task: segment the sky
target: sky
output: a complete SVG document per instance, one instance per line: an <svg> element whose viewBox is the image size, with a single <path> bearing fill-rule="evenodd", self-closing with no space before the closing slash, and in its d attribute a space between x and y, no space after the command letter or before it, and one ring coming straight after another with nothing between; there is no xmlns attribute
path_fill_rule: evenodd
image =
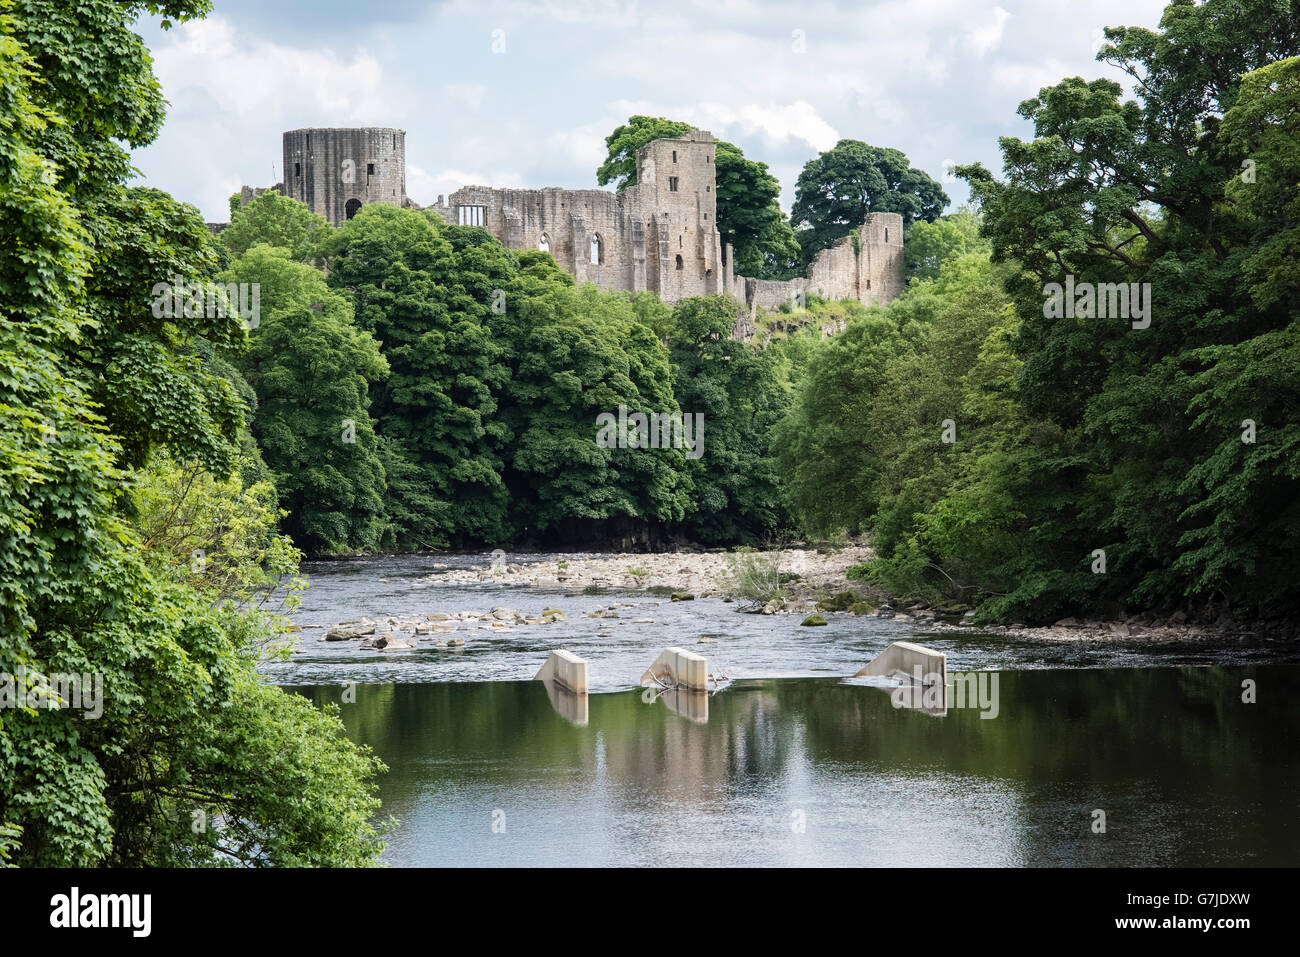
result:
<svg viewBox="0 0 1300 957"><path fill-rule="evenodd" d="M788 212L802 165L843 138L899 149L943 185L956 206L968 190L947 169L977 160L1000 172L999 136L1031 137L1033 129L1015 113L1019 103L1066 76L1109 77L1130 86L1127 76L1095 59L1104 26L1157 26L1165 0L898 0L779 2L775 0L537 0L391 0L216 0L208 18L160 30L156 16L137 22L170 106L162 134L132 157L144 181L198 207L209 222L228 220L228 197L242 185L270 186L281 179L281 132L304 127L392 126L406 131L407 193L422 206L465 185L593 188L608 134L631 115L646 114L686 121L740 147L747 157L765 162L782 185L781 203Z"/></svg>

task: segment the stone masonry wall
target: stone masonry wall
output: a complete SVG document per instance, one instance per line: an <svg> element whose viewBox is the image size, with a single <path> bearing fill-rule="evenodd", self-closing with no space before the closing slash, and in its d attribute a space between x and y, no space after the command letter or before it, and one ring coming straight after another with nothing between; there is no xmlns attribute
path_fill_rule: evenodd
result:
<svg viewBox="0 0 1300 957"><path fill-rule="evenodd" d="M467 185L431 206L447 223L481 225L511 249L544 248L579 282L590 282L605 290L653 291L668 303L689 297L727 292L745 305L751 323L758 309L776 309L804 290L833 299L849 298L868 303L886 303L903 292L902 220L898 214L874 212L857 232L857 249L849 236L817 255L805 277L786 281L760 280L734 274L731 247L722 243L716 222L716 142L708 131L693 130L679 138L654 140L636 152L637 182L617 193L594 189L509 189ZM405 194L405 131L386 128L330 129L297 129L283 134L284 180L275 187L338 225L372 202L419 208ZM243 187L241 202L247 202L262 191Z"/></svg>
<svg viewBox="0 0 1300 957"><path fill-rule="evenodd" d="M321 129L291 130L283 134L283 193L304 203L336 225L350 218L361 206L374 202L401 206L406 198L404 131L387 128Z"/></svg>
<svg viewBox="0 0 1300 957"><path fill-rule="evenodd" d="M734 280L738 298L743 298L752 317L758 308L771 310L793 301L799 292L814 293L829 299L854 299L869 304L885 304L901 294L904 284L903 261L903 228L901 215L894 213L871 213L857 232L858 242L856 250L852 236L846 236L829 248L819 252L810 265L807 277L785 281L759 280L737 275Z"/></svg>

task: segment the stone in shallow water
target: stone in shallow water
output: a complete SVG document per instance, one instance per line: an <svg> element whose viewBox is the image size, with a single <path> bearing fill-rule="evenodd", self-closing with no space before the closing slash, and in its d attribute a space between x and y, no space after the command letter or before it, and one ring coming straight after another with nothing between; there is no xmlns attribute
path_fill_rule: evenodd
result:
<svg viewBox="0 0 1300 957"><path fill-rule="evenodd" d="M327 632L324 638L325 641L343 641L373 635L376 629L374 625L358 625L351 627L338 627Z"/></svg>

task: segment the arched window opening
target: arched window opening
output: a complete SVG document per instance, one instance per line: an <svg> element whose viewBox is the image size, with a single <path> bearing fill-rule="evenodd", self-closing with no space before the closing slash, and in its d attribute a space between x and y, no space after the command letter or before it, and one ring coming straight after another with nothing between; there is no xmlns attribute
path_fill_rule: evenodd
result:
<svg viewBox="0 0 1300 957"><path fill-rule="evenodd" d="M599 264L603 263L603 244L599 234L593 234L590 246L590 262L593 264Z"/></svg>
<svg viewBox="0 0 1300 957"><path fill-rule="evenodd" d="M550 242L548 234L543 233L538 243L538 247L539 251L550 252Z"/></svg>
<svg viewBox="0 0 1300 957"><path fill-rule="evenodd" d="M345 213L346 219L351 220L356 214L362 206L362 202L354 198L348 200L345 205Z"/></svg>
<svg viewBox="0 0 1300 957"><path fill-rule="evenodd" d="M684 266L683 257L680 255L676 255L676 270L683 270Z"/></svg>

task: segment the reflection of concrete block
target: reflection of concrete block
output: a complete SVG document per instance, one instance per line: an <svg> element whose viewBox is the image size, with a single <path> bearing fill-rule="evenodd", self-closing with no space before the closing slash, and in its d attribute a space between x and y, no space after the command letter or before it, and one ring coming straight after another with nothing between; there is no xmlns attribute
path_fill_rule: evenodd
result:
<svg viewBox="0 0 1300 957"><path fill-rule="evenodd" d="M854 677L869 676L900 676L909 681L916 682L919 673L922 684L928 685L935 679L942 687L946 682L946 655L910 642L894 642L872 661L856 673Z"/></svg>
<svg viewBox="0 0 1300 957"><path fill-rule="evenodd" d="M588 722L588 705L589 695L585 693L574 693L565 689L554 678L543 681L552 707L563 719L577 726L586 726Z"/></svg>
<svg viewBox="0 0 1300 957"><path fill-rule="evenodd" d="M573 653L561 649L552 651L533 680L553 681L563 689L575 694L586 694L588 690L587 662Z"/></svg>
<svg viewBox="0 0 1300 957"><path fill-rule="evenodd" d="M661 693L658 698L669 710L695 723L707 723L709 712L709 696L684 689L675 689Z"/></svg>
<svg viewBox="0 0 1300 957"><path fill-rule="evenodd" d="M707 692L708 684L707 659L679 647L671 647L664 650L642 677L640 681L641 685L667 684L673 687L691 691Z"/></svg>

